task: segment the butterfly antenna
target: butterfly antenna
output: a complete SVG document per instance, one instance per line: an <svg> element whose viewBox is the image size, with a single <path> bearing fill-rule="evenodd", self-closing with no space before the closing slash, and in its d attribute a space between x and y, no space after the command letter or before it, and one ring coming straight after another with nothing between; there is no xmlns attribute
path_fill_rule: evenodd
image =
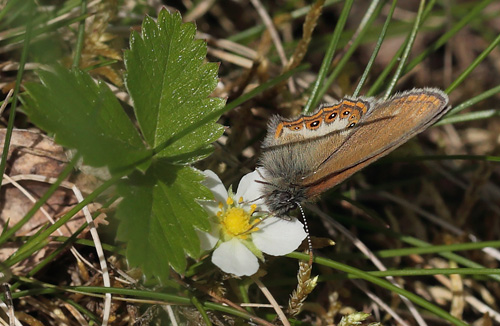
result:
<svg viewBox="0 0 500 326"><path fill-rule="evenodd" d="M299 203L296 203L300 210L303 222L304 222L304 226L307 236L309 259L309 266L312 266L313 258L313 252L312 243L311 239L308 225L306 217L302 207Z"/></svg>

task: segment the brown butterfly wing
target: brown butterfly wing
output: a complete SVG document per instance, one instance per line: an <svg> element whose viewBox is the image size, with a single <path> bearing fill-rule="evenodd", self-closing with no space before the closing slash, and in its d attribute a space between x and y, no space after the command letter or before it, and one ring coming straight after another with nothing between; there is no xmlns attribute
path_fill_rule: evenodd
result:
<svg viewBox="0 0 500 326"><path fill-rule="evenodd" d="M325 161L331 153L340 147L354 130L348 126L357 124L367 112L369 108L369 101L344 99L337 103L329 105L323 105L318 111L311 115L298 117L293 119L284 119L278 116L274 117L270 122L268 134L263 144L263 152L261 158L261 163L268 171L272 179L269 181L284 188L300 184L306 176L311 175L318 167L319 163Z"/></svg>
<svg viewBox="0 0 500 326"><path fill-rule="evenodd" d="M434 123L449 110L447 95L438 89L415 89L397 95L386 101L375 102L373 108L362 118L342 144L330 152L327 158L318 165L316 171L304 178L302 185L307 188L306 193L307 197L312 197L338 184L359 170L392 151L415 135L421 132Z"/></svg>

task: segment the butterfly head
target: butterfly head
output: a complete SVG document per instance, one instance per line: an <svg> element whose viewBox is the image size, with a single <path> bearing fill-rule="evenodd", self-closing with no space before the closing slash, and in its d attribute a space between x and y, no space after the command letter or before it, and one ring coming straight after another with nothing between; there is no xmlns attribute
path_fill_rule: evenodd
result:
<svg viewBox="0 0 500 326"><path fill-rule="evenodd" d="M274 215L278 217L286 217L288 212L297 208L300 203L306 200L306 196L303 188L296 186L285 185L281 185L278 183L273 183L273 179L269 182L264 183L262 189L264 196L264 200L270 212Z"/></svg>

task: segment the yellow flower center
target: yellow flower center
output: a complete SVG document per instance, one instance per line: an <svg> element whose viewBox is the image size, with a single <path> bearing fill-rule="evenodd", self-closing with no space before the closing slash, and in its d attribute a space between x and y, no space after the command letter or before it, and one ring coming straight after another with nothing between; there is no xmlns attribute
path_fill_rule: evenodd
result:
<svg viewBox="0 0 500 326"><path fill-rule="evenodd" d="M256 219L252 220L252 215L256 209L256 205L251 205L250 211L247 211L244 209L235 205L233 199L229 197L227 200L227 209L224 210L221 202L219 205L220 210L217 214L223 230L225 234L231 237L237 237L241 239L247 239L250 234L258 229L255 225L260 222L260 219ZM244 200L240 198L239 203L240 203Z"/></svg>

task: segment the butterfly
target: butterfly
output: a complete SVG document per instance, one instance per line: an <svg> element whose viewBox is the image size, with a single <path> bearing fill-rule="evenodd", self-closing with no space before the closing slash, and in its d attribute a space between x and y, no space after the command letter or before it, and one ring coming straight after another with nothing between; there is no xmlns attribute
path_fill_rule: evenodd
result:
<svg viewBox="0 0 500 326"><path fill-rule="evenodd" d="M321 105L312 115L304 115L291 119L275 116L270 120L267 135L263 143L260 163L263 176L262 187L263 198L271 213L277 216L283 216L303 202L311 199L340 183L358 171L392 151L439 120L450 109L448 96L437 88L424 88L407 91L397 94L386 100L377 99L373 97L344 98L337 103Z"/></svg>

